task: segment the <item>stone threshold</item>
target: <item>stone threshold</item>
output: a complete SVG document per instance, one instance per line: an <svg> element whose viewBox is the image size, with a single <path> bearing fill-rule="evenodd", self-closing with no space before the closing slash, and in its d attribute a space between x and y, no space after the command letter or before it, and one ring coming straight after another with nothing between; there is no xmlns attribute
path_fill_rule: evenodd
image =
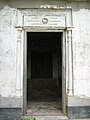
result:
<svg viewBox="0 0 90 120"><path fill-rule="evenodd" d="M37 119L35 120L90 120L90 118L80 119L68 119L68 117L66 116L31 116L35 118ZM30 116L26 116L28 115L24 116L24 117L29 118Z"/></svg>
<svg viewBox="0 0 90 120"><path fill-rule="evenodd" d="M37 119L35 120L65 120L69 119L65 116L31 116ZM27 115L24 117L28 118L31 117Z"/></svg>

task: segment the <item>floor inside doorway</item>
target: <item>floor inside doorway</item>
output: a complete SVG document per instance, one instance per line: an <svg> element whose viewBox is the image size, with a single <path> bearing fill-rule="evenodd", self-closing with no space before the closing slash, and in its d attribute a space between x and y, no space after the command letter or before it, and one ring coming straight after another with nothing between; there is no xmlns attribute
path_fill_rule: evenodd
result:
<svg viewBox="0 0 90 120"><path fill-rule="evenodd" d="M38 120L42 116L43 120L48 117L50 119L52 117L55 119L53 120L57 120L54 118L60 118L64 119L68 118L62 113L62 101L60 97L60 92L57 86L57 82L56 81L58 80L54 79L30 79L32 80L28 80L28 84L29 88L30 88L32 89L28 89L29 94L28 95L27 114L25 115L30 116L34 116Z"/></svg>
<svg viewBox="0 0 90 120"><path fill-rule="evenodd" d="M61 106L61 102L37 102L29 101L28 104L27 112L26 116L28 117L31 116L35 118L37 119L35 120L63 120L64 118L64 120L68 119L66 115L62 113Z"/></svg>
<svg viewBox="0 0 90 120"><path fill-rule="evenodd" d="M34 115L39 116L37 115L42 116L63 116L63 114L61 110L61 102L35 102L29 101L28 103L28 107L27 114L30 115Z"/></svg>

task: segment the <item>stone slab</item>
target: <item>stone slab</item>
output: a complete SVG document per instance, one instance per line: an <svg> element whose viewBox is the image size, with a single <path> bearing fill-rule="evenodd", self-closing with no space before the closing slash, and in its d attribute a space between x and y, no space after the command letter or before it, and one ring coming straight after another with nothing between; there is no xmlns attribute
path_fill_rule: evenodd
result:
<svg viewBox="0 0 90 120"><path fill-rule="evenodd" d="M73 107L69 106L67 108L67 112L68 118L73 119L83 119L90 118L90 106L71 106Z"/></svg>
<svg viewBox="0 0 90 120"><path fill-rule="evenodd" d="M19 108L0 108L0 120L21 120L21 109Z"/></svg>
<svg viewBox="0 0 90 120"><path fill-rule="evenodd" d="M33 118L35 118L37 120L65 120L69 119L65 116L33 116ZM27 117L26 115L26 118L29 118L29 116Z"/></svg>
<svg viewBox="0 0 90 120"><path fill-rule="evenodd" d="M86 97L87 98L82 98L75 96L71 97L70 95L67 99L67 105L70 106L90 106L90 98Z"/></svg>
<svg viewBox="0 0 90 120"><path fill-rule="evenodd" d="M21 100L22 102L21 98L10 98L4 97L0 97L0 108L21 108L22 107L22 103Z"/></svg>

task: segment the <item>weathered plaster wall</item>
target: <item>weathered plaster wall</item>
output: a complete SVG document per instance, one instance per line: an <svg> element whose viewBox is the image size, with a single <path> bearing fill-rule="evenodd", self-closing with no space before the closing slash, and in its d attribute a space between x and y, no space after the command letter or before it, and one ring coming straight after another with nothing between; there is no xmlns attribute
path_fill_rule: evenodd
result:
<svg viewBox="0 0 90 120"><path fill-rule="evenodd" d="M59 6L63 7L70 6L74 9L78 9L77 10L84 8L90 8L89 5L90 7L89 3L90 5L90 1L89 0L47 0L49 1L45 0L38 0L40 1L34 0L35 1L31 0L25 0L27 1L22 0L18 0L20 1L16 0L9 0L9 2L7 2L8 5L12 7L21 8L39 8L44 5L45 6L46 5L50 5L55 6L56 4L56 7ZM83 1L84 1L83 3L82 1ZM85 1L87 1L86 3ZM76 2L77 1L79 2Z"/></svg>
<svg viewBox="0 0 90 120"><path fill-rule="evenodd" d="M52 8L54 4L56 8L57 6L64 7L68 7L66 6L72 7L73 11L72 10L73 16L73 27L74 25L73 34L73 70L74 90L74 94L75 96L84 97L90 97L90 74L90 50L90 26L90 2L74 2L68 1L70 2L63 1L63 2L58 0L54 1L55 0L49 1L43 1L41 0L37 2L33 1L28 1L30 0L24 1L25 0L20 1L14 0L10 0L9 2L5 2L1 1L0 6L2 6L1 9L4 6L9 6L12 8L6 7L4 7L4 8L0 10L0 51L0 93L1 97L15 97L16 76L16 47L17 35L15 26L17 23L17 9L15 8L40 8L45 5L50 7L50 4Z"/></svg>
<svg viewBox="0 0 90 120"><path fill-rule="evenodd" d="M15 26L17 18L16 15L17 14L15 9L13 8L14 9L7 7L3 8L0 12L0 96L3 97L11 97L15 96L15 88L16 72L16 31Z"/></svg>
<svg viewBox="0 0 90 120"><path fill-rule="evenodd" d="M90 84L90 10L86 9L81 9L81 10L74 12L73 17L74 30L73 31L73 63L74 67L73 65L74 73L74 95L84 97L90 97L90 86L89 88Z"/></svg>

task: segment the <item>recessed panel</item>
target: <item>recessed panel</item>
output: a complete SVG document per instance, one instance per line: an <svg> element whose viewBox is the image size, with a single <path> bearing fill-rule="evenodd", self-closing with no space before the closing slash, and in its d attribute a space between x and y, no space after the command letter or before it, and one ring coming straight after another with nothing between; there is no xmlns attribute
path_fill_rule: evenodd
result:
<svg viewBox="0 0 90 120"><path fill-rule="evenodd" d="M47 15L42 16L44 15L32 15L34 16L29 15L25 15L24 18L24 26L56 26L65 27L65 16L61 16L57 15L54 16L53 14L53 16Z"/></svg>

